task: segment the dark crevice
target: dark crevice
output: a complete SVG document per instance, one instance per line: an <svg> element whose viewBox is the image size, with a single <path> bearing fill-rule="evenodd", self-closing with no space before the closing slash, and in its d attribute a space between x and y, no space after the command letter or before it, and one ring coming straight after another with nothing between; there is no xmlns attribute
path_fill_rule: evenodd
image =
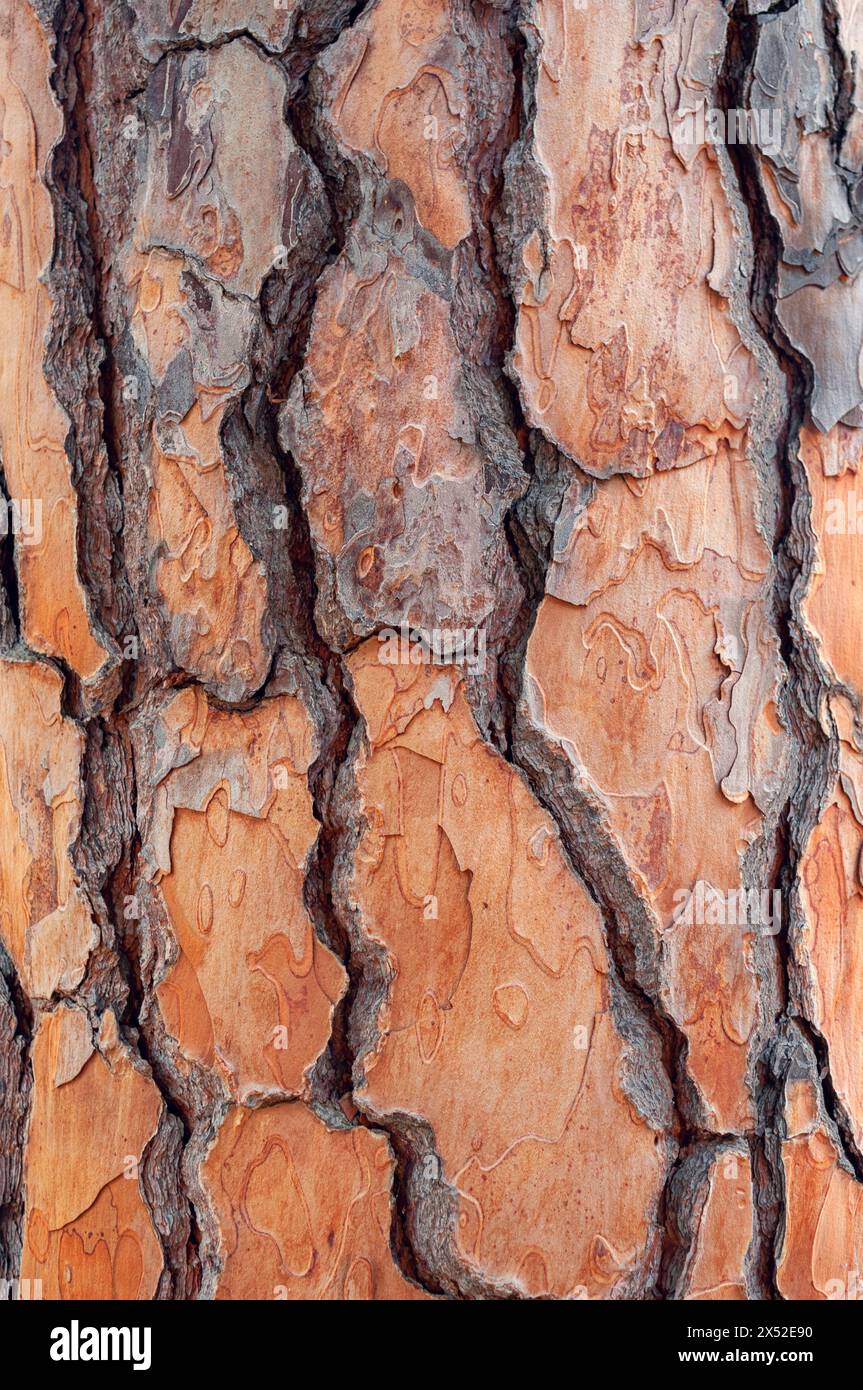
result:
<svg viewBox="0 0 863 1390"><path fill-rule="evenodd" d="M115 1010L126 1045L141 1059L160 1094L165 1112L141 1159L140 1186L162 1246L164 1265L157 1298L192 1297L200 1281L197 1216L182 1177L182 1150L190 1135L188 1118L174 1092L174 1080L150 1045L142 1020L152 999L144 983L137 934L124 926L123 903L134 889L137 834L134 827L137 789L126 715L136 676L134 663L128 660L116 676L113 703L101 714L94 714L77 674L60 659L54 661L63 674L62 713L77 722L86 740L82 768L82 821L73 857L104 943L93 952L75 997L92 1011ZM61 363L80 351L80 341L86 341L85 369L94 388L81 415L58 394L56 367L46 372L73 423L69 448L80 511L78 572L89 578L86 537L110 531L110 569L93 588L99 590L101 614L115 637L135 635L134 610L124 560L123 479L125 425L116 406L119 382L107 290L110 266L94 167L91 91L95 89L93 44L101 40L92 30L86 4L64 6L53 35L58 64L52 80L65 120L63 137L53 154L50 188L65 246L63 275L55 284L54 339L51 352ZM85 486L87 472L100 451L108 470L104 484ZM168 1219L163 1218L166 1189L172 1192Z"/></svg>
<svg viewBox="0 0 863 1390"><path fill-rule="evenodd" d="M149 62L154 66L164 58L176 53L211 52L239 41L247 42L256 49L265 61L280 64L292 80L304 80L317 57L351 28L372 0L313 0L299 8L294 17L296 22L285 44L269 46L262 37L245 25L227 29L206 40L195 34L171 34L146 43L151 55Z"/></svg>
<svg viewBox="0 0 863 1390"><path fill-rule="evenodd" d="M319 598L311 530L303 503L303 478L295 460L279 441L278 409L306 358L318 289L322 276L341 254L360 205L357 172L319 127L312 88L313 72L308 64L285 107L285 118L297 144L321 175L331 214L329 238L319 249L317 261L304 272L297 299L296 272L273 270L262 288L261 307L271 338L245 399L243 412L280 467L290 521L288 544L290 569L297 599L289 641L297 642L307 667L314 670L325 694L319 753L308 774L314 814L320 828L304 882L304 902L318 936L343 964L349 983L335 1009L329 1042L310 1075L313 1108L331 1125L358 1124L385 1135L394 1155L391 1240L393 1259L405 1278L432 1294L454 1292L441 1286L416 1255L408 1222L412 1205L407 1196L417 1164L415 1145L408 1143L398 1125L372 1121L356 1108L354 1094L357 1057L356 1019L359 1003L376 991L366 963L352 947L352 934L340 904L337 880L349 830L340 809L343 782L352 777L352 760L360 719L346 684L343 654L328 645L315 619ZM353 7L351 22L366 9L366 0ZM284 63L286 72L296 79L296 63Z"/></svg>
<svg viewBox="0 0 863 1390"><path fill-rule="evenodd" d="M342 253L360 207L358 172L318 120L313 69L305 74L285 111L295 140L321 174L332 215L331 237L310 280L313 289L299 313L285 295L279 271L271 273L260 299L273 334L268 367L259 374L246 413L263 390L264 403L254 415L254 429L263 436L280 465L291 522L289 537L291 569L300 596L302 645L321 673L331 708L326 738L308 777L316 816L321 828L305 883L305 902L319 936L340 959L348 975L347 991L335 1010L331 1039L312 1075L312 1101L322 1117L337 1125L346 1121L386 1136L393 1154L391 1251L404 1277L435 1296L513 1298L516 1291L482 1280L454 1257L450 1243L456 1215L455 1193L443 1179L431 1127L411 1115L371 1115L356 1107L363 1097L356 1089L368 1032L387 987L384 953L376 951L359 923L351 921L341 881L361 831L353 771L362 723L350 693L343 656L362 639L349 639L340 652L329 646L319 631L315 616L319 600L312 536L303 504L303 480L295 459L279 445L277 411L306 358L317 291L322 276ZM431 1262L424 1251L432 1239L439 1258ZM365 3L353 7L356 18L367 8ZM351 819L345 813L346 800L351 803ZM418 1213L425 1229L417 1232Z"/></svg>
<svg viewBox="0 0 863 1390"><path fill-rule="evenodd" d="M781 712L794 744L795 776L782 809L777 836L780 851L776 883L782 894L784 929L774 939L782 985L782 1007L756 1066L762 1084L758 1098L759 1131L752 1142L757 1226L755 1265L769 1297L779 1298L775 1266L785 1221L785 1188L780 1135L784 1112L783 1077L772 1062L775 1040L795 1021L810 1041L818 1062L818 1082L826 1110L840 1135L845 1157L860 1179L863 1166L830 1076L827 1043L796 1009L793 938L804 922L799 890L801 864L810 832L818 820L836 773L832 741L822 728L819 715L824 695L835 687L802 616L802 606L814 569L816 544L811 525L811 498L804 467L798 456L801 429L807 417L813 386L812 367L788 340L777 314L777 291L784 244L762 185L758 153L745 144L728 147L750 224L756 254L751 287L751 309L786 381L786 410L775 452L781 504L773 547L775 567L773 617L787 676ZM721 82L725 108L747 106L748 85L760 34L759 18L748 15L745 0L737 0L730 14L729 39ZM834 148L839 147L847 119L847 100L838 106ZM782 13L795 7L789 4L772 8L767 15ZM838 89L844 87L833 50Z"/></svg>
<svg viewBox="0 0 863 1390"><path fill-rule="evenodd" d="M0 941L0 1131L3 1141L0 1147L0 1281L12 1281L18 1277L24 1234L24 1185L23 1174L25 1141L32 1091L32 1068L30 1056L33 1028L32 1007L22 987L12 960ZM7 1297L0 1282L0 1299Z"/></svg>
<svg viewBox="0 0 863 1390"><path fill-rule="evenodd" d="M803 573L803 558L798 551L796 529L801 466L796 461L800 430L811 388L807 364L793 351L778 323L776 304L781 240L761 185L757 153L746 144L726 146L750 229L754 253L749 302L765 343L783 374L787 396L774 456L778 490L778 512L773 539L774 577L772 596L773 624L787 677L782 706L786 726L794 739L799 767L800 750L817 744L818 733L815 721L798 708L792 693L797 678L799 633L795 625L792 595ZM776 1270L780 1225L784 1218L785 1185L776 1125L782 1117L783 1099L781 1079L775 1077L769 1064L772 1034L761 1042L761 1054L755 1062L757 1131L750 1140L755 1218L755 1230L749 1265L767 1298L779 1299ZM748 107L748 80L758 46L759 21L747 14L746 0L737 0L730 14L726 51L719 83L719 106L725 110ZM783 1009L787 1009L790 990L788 964L790 910L799 857L795 849L795 789L788 792L775 832L778 857L773 881L781 893L783 929L772 940L779 967Z"/></svg>
<svg viewBox="0 0 863 1390"><path fill-rule="evenodd" d="M0 648L7 650L14 645L20 635L21 623L18 577L15 559L15 543L13 511L1 457L0 458L0 506L3 512L3 524L0 528Z"/></svg>
<svg viewBox="0 0 863 1390"><path fill-rule="evenodd" d="M657 1296L664 1300L682 1299L691 1291L689 1286L692 1261L697 1251L702 1218L714 1169L717 1164L745 1157L746 1138L736 1134L707 1134L682 1146L673 1173L666 1185L663 1219L665 1234L660 1272L657 1284Z"/></svg>
<svg viewBox="0 0 863 1390"><path fill-rule="evenodd" d="M825 34L829 42L829 52L836 92L832 115L831 144L833 152L833 161L836 167L842 169L841 153L851 120L855 112L853 63L847 60L841 44L841 17L838 0L823 0L823 10Z"/></svg>
<svg viewBox="0 0 863 1390"><path fill-rule="evenodd" d="M859 1182L863 1185L863 1155L855 1139L853 1123L837 1093L830 1069L830 1056L827 1041L813 1023L798 1012L794 1012L791 1017L810 1046L816 1060L818 1076L826 1113L835 1128L839 1140L842 1156Z"/></svg>
<svg viewBox="0 0 863 1390"><path fill-rule="evenodd" d="M74 995L97 1018L105 1009L114 1009L124 1043L143 1064L160 1095L164 1111L156 1133L140 1158L141 1188L162 1247L164 1263L156 1298L194 1298L201 1278L199 1214L183 1174L183 1156L199 1120L164 1058L155 1029L152 983L143 956L140 843L135 824L137 778L127 716L120 707L129 690L119 695L116 707L106 715L90 720L85 729L84 780L81 828L73 855L102 938ZM166 1191L172 1194L166 1216Z"/></svg>
<svg viewBox="0 0 863 1390"><path fill-rule="evenodd" d="M52 297L52 318L44 365L46 380L69 421L66 450L78 510L77 567L93 636L107 651L106 671L114 664L111 638L120 636L133 608L123 560L122 432L115 419L111 388L114 364L103 293L111 258L102 254L104 242L94 170L87 94L93 85L88 14L85 0L76 0L57 9L52 35L55 65L50 81L64 120L61 138L51 153L46 181L54 208L55 242L49 281ZM97 703L101 681L93 691L80 690L82 712Z"/></svg>
<svg viewBox="0 0 863 1390"><path fill-rule="evenodd" d="M505 647L497 652L499 677L496 706L502 737L497 740L501 753L525 780L532 795L557 827L565 860L600 911L612 974L623 990L633 1016L653 1042L670 1087L672 1108L670 1131L679 1150L670 1165L655 1221L664 1236L653 1297L668 1296L661 1286L662 1270L669 1262L668 1207L670 1187L686 1154L696 1145L714 1142L716 1137L701 1127L701 1107L687 1069L688 1044L683 1032L659 1000L655 967L646 969L642 942L654 933L650 910L632 883L625 860L603 825L600 811L588 795L570 785L570 768L562 767L559 784L548 740L530 728L521 710L527 648L546 589L546 578L552 559L555 524L565 492L573 483L578 470L526 422L517 385L507 370L500 369L501 387L506 393L528 480L527 493L510 507L505 520L507 541L527 596ZM530 64L525 38L518 32L513 56L519 119L513 143L525 139L532 123ZM505 365L515 337L516 308L503 268L499 263L495 282L506 303L505 318L509 341L500 358ZM498 262L512 252L502 241L500 218L494 218ZM584 478L584 501L588 501L593 484ZM596 871L601 861L612 864L610 871ZM654 976L650 986L645 985L645 973ZM505 196L502 182L498 198Z"/></svg>
<svg viewBox="0 0 863 1390"><path fill-rule="evenodd" d="M140 836L132 823L127 828L120 853L101 890L114 930L114 946L126 989L124 1010L120 1018L122 1033L146 1065L160 1096L166 1117L173 1121L173 1144L169 1144L168 1166L176 1195L176 1207L166 1228L159 1214L159 1203L151 1202L151 1214L163 1247L164 1269L158 1297L166 1298L194 1298L201 1281L201 1218L182 1174L183 1157L199 1121L153 1035L153 990L142 957L140 892L143 878L140 862ZM130 809L137 807L137 782L135 758L125 716L118 712L116 737L120 740ZM148 1147L150 1151L161 1141L162 1125ZM145 1171L149 1151L143 1156L142 1167Z"/></svg>
<svg viewBox="0 0 863 1390"><path fill-rule="evenodd" d="M93 45L100 40L92 31L86 0L82 0L83 25L80 44L72 51L75 70L75 101L67 112L67 133L77 153L79 186L83 195L83 214L86 232L86 261L82 276L89 287L88 308L92 328L100 353L97 382L101 413L101 437L116 499L111 552L113 591L118 610L113 614L112 635L121 643L128 635L138 639L134 608L125 559L124 484L125 439L129 425L118 405L122 376L118 365L107 288L112 251L103 223L100 192L94 166L95 133L92 127L93 107L87 95L96 89Z"/></svg>

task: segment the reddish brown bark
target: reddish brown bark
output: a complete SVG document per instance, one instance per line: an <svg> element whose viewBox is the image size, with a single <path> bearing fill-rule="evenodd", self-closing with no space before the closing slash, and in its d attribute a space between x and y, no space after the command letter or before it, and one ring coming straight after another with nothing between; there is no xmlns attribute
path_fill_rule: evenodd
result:
<svg viewBox="0 0 863 1390"><path fill-rule="evenodd" d="M284 0L0 1L0 454L8 515L0 619L0 1278L38 1280L46 1299L823 1299L855 1297L863 1230L863 744L857 476L863 452L863 19L854 0L613 0Z"/></svg>

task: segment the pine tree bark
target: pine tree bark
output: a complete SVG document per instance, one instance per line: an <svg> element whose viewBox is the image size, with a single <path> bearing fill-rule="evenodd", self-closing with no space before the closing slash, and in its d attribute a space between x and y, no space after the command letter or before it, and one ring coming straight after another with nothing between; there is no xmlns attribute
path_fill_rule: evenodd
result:
<svg viewBox="0 0 863 1390"><path fill-rule="evenodd" d="M826 1299L855 1297L863 1226L863 610L856 487L863 438L863 11L850 0L215 0L0 0L0 460L7 521L0 578L0 1279L37 1281L45 1299L350 1298Z"/></svg>

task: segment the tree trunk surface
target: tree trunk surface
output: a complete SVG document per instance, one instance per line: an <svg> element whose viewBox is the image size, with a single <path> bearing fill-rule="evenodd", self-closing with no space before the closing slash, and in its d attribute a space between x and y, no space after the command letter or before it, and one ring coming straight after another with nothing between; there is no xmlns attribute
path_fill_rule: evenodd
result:
<svg viewBox="0 0 863 1390"><path fill-rule="evenodd" d="M863 1240L863 505L863 6L848 0L148 0L0 0L0 452L4 492L0 616L0 1278L37 1281L44 1299L820 1299L856 1297Z"/></svg>

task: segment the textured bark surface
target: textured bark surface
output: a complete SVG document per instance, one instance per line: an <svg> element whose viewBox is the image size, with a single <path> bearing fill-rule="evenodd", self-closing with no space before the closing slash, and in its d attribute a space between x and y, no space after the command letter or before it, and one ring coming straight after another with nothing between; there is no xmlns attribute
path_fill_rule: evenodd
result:
<svg viewBox="0 0 863 1390"><path fill-rule="evenodd" d="M39 1280L46 1299L855 1299L863 1288L863 504L863 7L849 0L148 0L0 0L0 458L4 498L0 614L0 1280Z"/></svg>

